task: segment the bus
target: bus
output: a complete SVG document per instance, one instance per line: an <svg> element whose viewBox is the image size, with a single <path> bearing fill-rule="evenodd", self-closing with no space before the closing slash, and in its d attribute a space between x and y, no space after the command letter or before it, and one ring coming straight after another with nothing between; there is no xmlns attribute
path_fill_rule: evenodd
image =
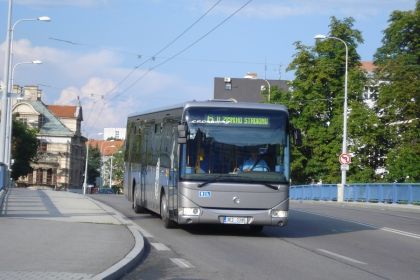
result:
<svg viewBox="0 0 420 280"><path fill-rule="evenodd" d="M169 228L177 224L225 224L248 225L251 230L260 231L265 226L285 226L288 221L290 169L290 145L289 116L287 108L281 105L238 102L234 100L189 101L177 106L128 115L125 154L124 194L131 203L135 212L139 213L147 209L160 215L165 227ZM252 156L255 162L247 167L243 166Z"/></svg>

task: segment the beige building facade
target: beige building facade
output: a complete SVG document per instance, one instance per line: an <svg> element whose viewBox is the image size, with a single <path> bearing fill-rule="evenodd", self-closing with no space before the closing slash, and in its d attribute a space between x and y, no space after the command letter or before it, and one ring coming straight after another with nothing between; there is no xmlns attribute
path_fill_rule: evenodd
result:
<svg viewBox="0 0 420 280"><path fill-rule="evenodd" d="M37 156L31 164L31 172L24 176L19 178L17 184L21 186L25 186L48 187L56 189L79 188L83 185L83 180L85 164L86 146L86 138L81 135L81 122L83 121L82 108L79 104L75 106L47 105L42 102L42 91L36 86L27 86L22 88L15 87L15 91L21 91L23 97L13 103L13 114L18 119L33 128L37 129L38 149Z"/></svg>

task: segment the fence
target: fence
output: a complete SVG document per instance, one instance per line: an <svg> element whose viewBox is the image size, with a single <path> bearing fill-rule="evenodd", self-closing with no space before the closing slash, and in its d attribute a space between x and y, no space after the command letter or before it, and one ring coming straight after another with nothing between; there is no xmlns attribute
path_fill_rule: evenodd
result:
<svg viewBox="0 0 420 280"><path fill-rule="evenodd" d="M8 182L9 173L8 172L7 165L3 164L5 163L0 163L0 190L7 186Z"/></svg>
<svg viewBox="0 0 420 280"><path fill-rule="evenodd" d="M396 184L349 184L344 187L344 201L365 202L370 202L375 203L379 202L383 203L406 204L411 204L420 205L420 183L406 184ZM337 200L337 184L313 184L311 185L296 185L290 187L290 198L294 200L312 200L335 201Z"/></svg>

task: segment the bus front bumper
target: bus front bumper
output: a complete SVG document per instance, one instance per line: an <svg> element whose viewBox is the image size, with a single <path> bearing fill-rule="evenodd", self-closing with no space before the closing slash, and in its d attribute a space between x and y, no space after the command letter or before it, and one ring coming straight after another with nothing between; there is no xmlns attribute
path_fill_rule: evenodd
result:
<svg viewBox="0 0 420 280"><path fill-rule="evenodd" d="M260 225L281 226L286 226L288 219L288 211L271 209L261 210L247 210L225 209L199 208L180 208L178 211L178 224L234 224Z"/></svg>

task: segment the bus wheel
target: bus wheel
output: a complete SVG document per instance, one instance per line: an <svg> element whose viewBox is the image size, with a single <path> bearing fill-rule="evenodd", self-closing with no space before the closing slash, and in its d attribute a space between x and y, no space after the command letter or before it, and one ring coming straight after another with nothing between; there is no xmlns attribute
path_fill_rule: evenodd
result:
<svg viewBox="0 0 420 280"><path fill-rule="evenodd" d="M264 227L263 225L250 225L250 228L251 232L258 233L262 231Z"/></svg>
<svg viewBox="0 0 420 280"><path fill-rule="evenodd" d="M161 218L164 224L165 228L171 228L174 226L174 222L170 220L169 213L167 197L166 196L164 192L161 196L160 210Z"/></svg>
<svg viewBox="0 0 420 280"><path fill-rule="evenodd" d="M142 206L138 205L137 201L137 197L136 192L134 189L133 196L133 201L132 208L133 208L135 213L142 213L144 209L143 208Z"/></svg>

